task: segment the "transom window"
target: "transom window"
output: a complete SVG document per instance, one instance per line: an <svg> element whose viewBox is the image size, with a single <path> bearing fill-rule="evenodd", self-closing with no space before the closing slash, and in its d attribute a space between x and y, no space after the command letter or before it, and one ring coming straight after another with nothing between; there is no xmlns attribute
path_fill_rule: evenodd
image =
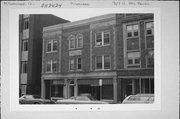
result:
<svg viewBox="0 0 180 119"><path fill-rule="evenodd" d="M57 40L51 40L47 42L47 50L45 51L49 52L53 52L57 51L58 47L58 43Z"/></svg>
<svg viewBox="0 0 180 119"><path fill-rule="evenodd" d="M110 56L96 56L96 69L110 69Z"/></svg>
<svg viewBox="0 0 180 119"><path fill-rule="evenodd" d="M57 61L51 61L53 60L49 61L46 63L46 72L57 72Z"/></svg>
<svg viewBox="0 0 180 119"><path fill-rule="evenodd" d="M146 25L146 35L153 35L154 33L154 22L147 22Z"/></svg>
<svg viewBox="0 0 180 119"><path fill-rule="evenodd" d="M128 38L131 37L138 37L139 34L138 29L139 31L139 26L136 24L132 25L127 25L126 28L127 32L127 36Z"/></svg>
<svg viewBox="0 0 180 119"><path fill-rule="evenodd" d="M98 32L100 33L96 33L96 37L95 41L96 39L96 44L94 45L99 46L109 45L110 43L110 32Z"/></svg>

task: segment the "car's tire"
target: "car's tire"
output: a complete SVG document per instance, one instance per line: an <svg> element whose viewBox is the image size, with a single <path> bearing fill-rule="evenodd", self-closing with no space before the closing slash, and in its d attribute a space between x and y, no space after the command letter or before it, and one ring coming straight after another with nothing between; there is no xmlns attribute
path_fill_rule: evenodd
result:
<svg viewBox="0 0 180 119"><path fill-rule="evenodd" d="M41 104L39 102L35 102L34 104Z"/></svg>

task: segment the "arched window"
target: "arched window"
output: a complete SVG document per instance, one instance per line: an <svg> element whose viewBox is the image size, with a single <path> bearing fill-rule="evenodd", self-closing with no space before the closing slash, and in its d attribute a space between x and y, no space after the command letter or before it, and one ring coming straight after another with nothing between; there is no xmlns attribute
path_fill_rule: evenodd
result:
<svg viewBox="0 0 180 119"><path fill-rule="evenodd" d="M69 49L74 49L75 47L75 40L76 40L74 35L72 35L68 37L69 43Z"/></svg>
<svg viewBox="0 0 180 119"><path fill-rule="evenodd" d="M77 40L77 48L82 48L83 46L83 35L81 34L77 34L76 38Z"/></svg>

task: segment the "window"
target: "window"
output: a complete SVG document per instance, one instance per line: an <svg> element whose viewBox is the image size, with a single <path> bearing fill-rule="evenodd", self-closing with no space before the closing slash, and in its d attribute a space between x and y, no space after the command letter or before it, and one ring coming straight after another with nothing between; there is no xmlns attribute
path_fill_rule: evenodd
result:
<svg viewBox="0 0 180 119"><path fill-rule="evenodd" d="M46 65L46 72L57 72L57 61L48 61Z"/></svg>
<svg viewBox="0 0 180 119"><path fill-rule="evenodd" d="M83 48L83 35L81 34L77 34L75 38L75 35L73 35L69 36L68 41L69 39L69 49L82 48Z"/></svg>
<svg viewBox="0 0 180 119"><path fill-rule="evenodd" d="M97 56L96 59L96 69L102 69L102 56Z"/></svg>
<svg viewBox="0 0 180 119"><path fill-rule="evenodd" d="M110 57L108 56L104 56L104 69L110 69Z"/></svg>
<svg viewBox="0 0 180 119"><path fill-rule="evenodd" d="M100 46L109 45L110 43L110 32L99 32L101 33L96 33L96 46Z"/></svg>
<svg viewBox="0 0 180 119"><path fill-rule="evenodd" d="M51 61L48 61L46 65L46 72L51 72Z"/></svg>
<svg viewBox="0 0 180 119"><path fill-rule="evenodd" d="M70 49L74 49L75 47L75 39L71 39L70 42Z"/></svg>
<svg viewBox="0 0 180 119"><path fill-rule="evenodd" d="M96 46L101 46L102 44L102 40L101 33L97 33L96 36Z"/></svg>
<svg viewBox="0 0 180 119"><path fill-rule="evenodd" d="M24 19L23 28L24 29L28 29L29 27L29 18L25 18L27 19Z"/></svg>
<svg viewBox="0 0 180 119"><path fill-rule="evenodd" d="M152 50L150 51L149 52L147 58L147 67L151 67L150 68L154 67L154 51Z"/></svg>
<svg viewBox="0 0 180 119"><path fill-rule="evenodd" d="M74 49L75 47L75 37L76 36L72 35L71 36L70 35L68 39L69 41L69 49Z"/></svg>
<svg viewBox="0 0 180 119"><path fill-rule="evenodd" d="M74 59L70 59L69 62L69 69L70 71L74 70Z"/></svg>
<svg viewBox="0 0 180 119"><path fill-rule="evenodd" d="M140 52L129 52L128 55L128 60L127 64L130 65L140 65Z"/></svg>
<svg viewBox="0 0 180 119"><path fill-rule="evenodd" d="M28 40L23 40L23 51L27 51L28 49Z"/></svg>
<svg viewBox="0 0 180 119"><path fill-rule="evenodd" d="M47 46L47 52L51 52L51 41L48 41Z"/></svg>
<svg viewBox="0 0 180 119"><path fill-rule="evenodd" d="M57 51L57 41L55 40L53 40L53 51Z"/></svg>
<svg viewBox="0 0 180 119"><path fill-rule="evenodd" d="M139 27L136 23L135 25L128 25L126 28L127 32L127 36L128 38L131 37L137 37L139 35L138 31Z"/></svg>
<svg viewBox="0 0 180 119"><path fill-rule="evenodd" d="M57 72L57 63L58 62L54 61L52 63L52 72Z"/></svg>
<svg viewBox="0 0 180 119"><path fill-rule="evenodd" d="M96 59L96 69L110 69L110 56L97 56Z"/></svg>
<svg viewBox="0 0 180 119"><path fill-rule="evenodd" d="M153 35L154 33L154 22L147 22L146 25L146 35Z"/></svg>
<svg viewBox="0 0 180 119"><path fill-rule="evenodd" d="M81 70L82 68L82 60L83 59L79 58L77 60L77 70Z"/></svg>
<svg viewBox="0 0 180 119"><path fill-rule="evenodd" d="M21 70L22 73L27 73L27 61L22 61L22 70L21 68L22 72Z"/></svg>
<svg viewBox="0 0 180 119"><path fill-rule="evenodd" d="M53 52L57 51L58 47L58 43L57 40L51 40L47 42L47 52Z"/></svg>
<svg viewBox="0 0 180 119"><path fill-rule="evenodd" d="M80 34L78 34L77 37L77 48L82 48L83 46L83 36Z"/></svg>

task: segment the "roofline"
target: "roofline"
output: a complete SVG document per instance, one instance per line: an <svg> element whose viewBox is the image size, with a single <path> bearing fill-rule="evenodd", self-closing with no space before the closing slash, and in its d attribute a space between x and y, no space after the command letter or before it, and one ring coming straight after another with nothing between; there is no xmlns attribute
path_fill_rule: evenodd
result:
<svg viewBox="0 0 180 119"><path fill-rule="evenodd" d="M75 26L80 26L85 24L89 24L95 22L106 19L115 18L116 14L107 14L105 15L104 15L93 17L86 19L72 22L64 23L55 25L49 26L43 28L43 32L48 31L60 29L63 29L61 28L65 29Z"/></svg>

